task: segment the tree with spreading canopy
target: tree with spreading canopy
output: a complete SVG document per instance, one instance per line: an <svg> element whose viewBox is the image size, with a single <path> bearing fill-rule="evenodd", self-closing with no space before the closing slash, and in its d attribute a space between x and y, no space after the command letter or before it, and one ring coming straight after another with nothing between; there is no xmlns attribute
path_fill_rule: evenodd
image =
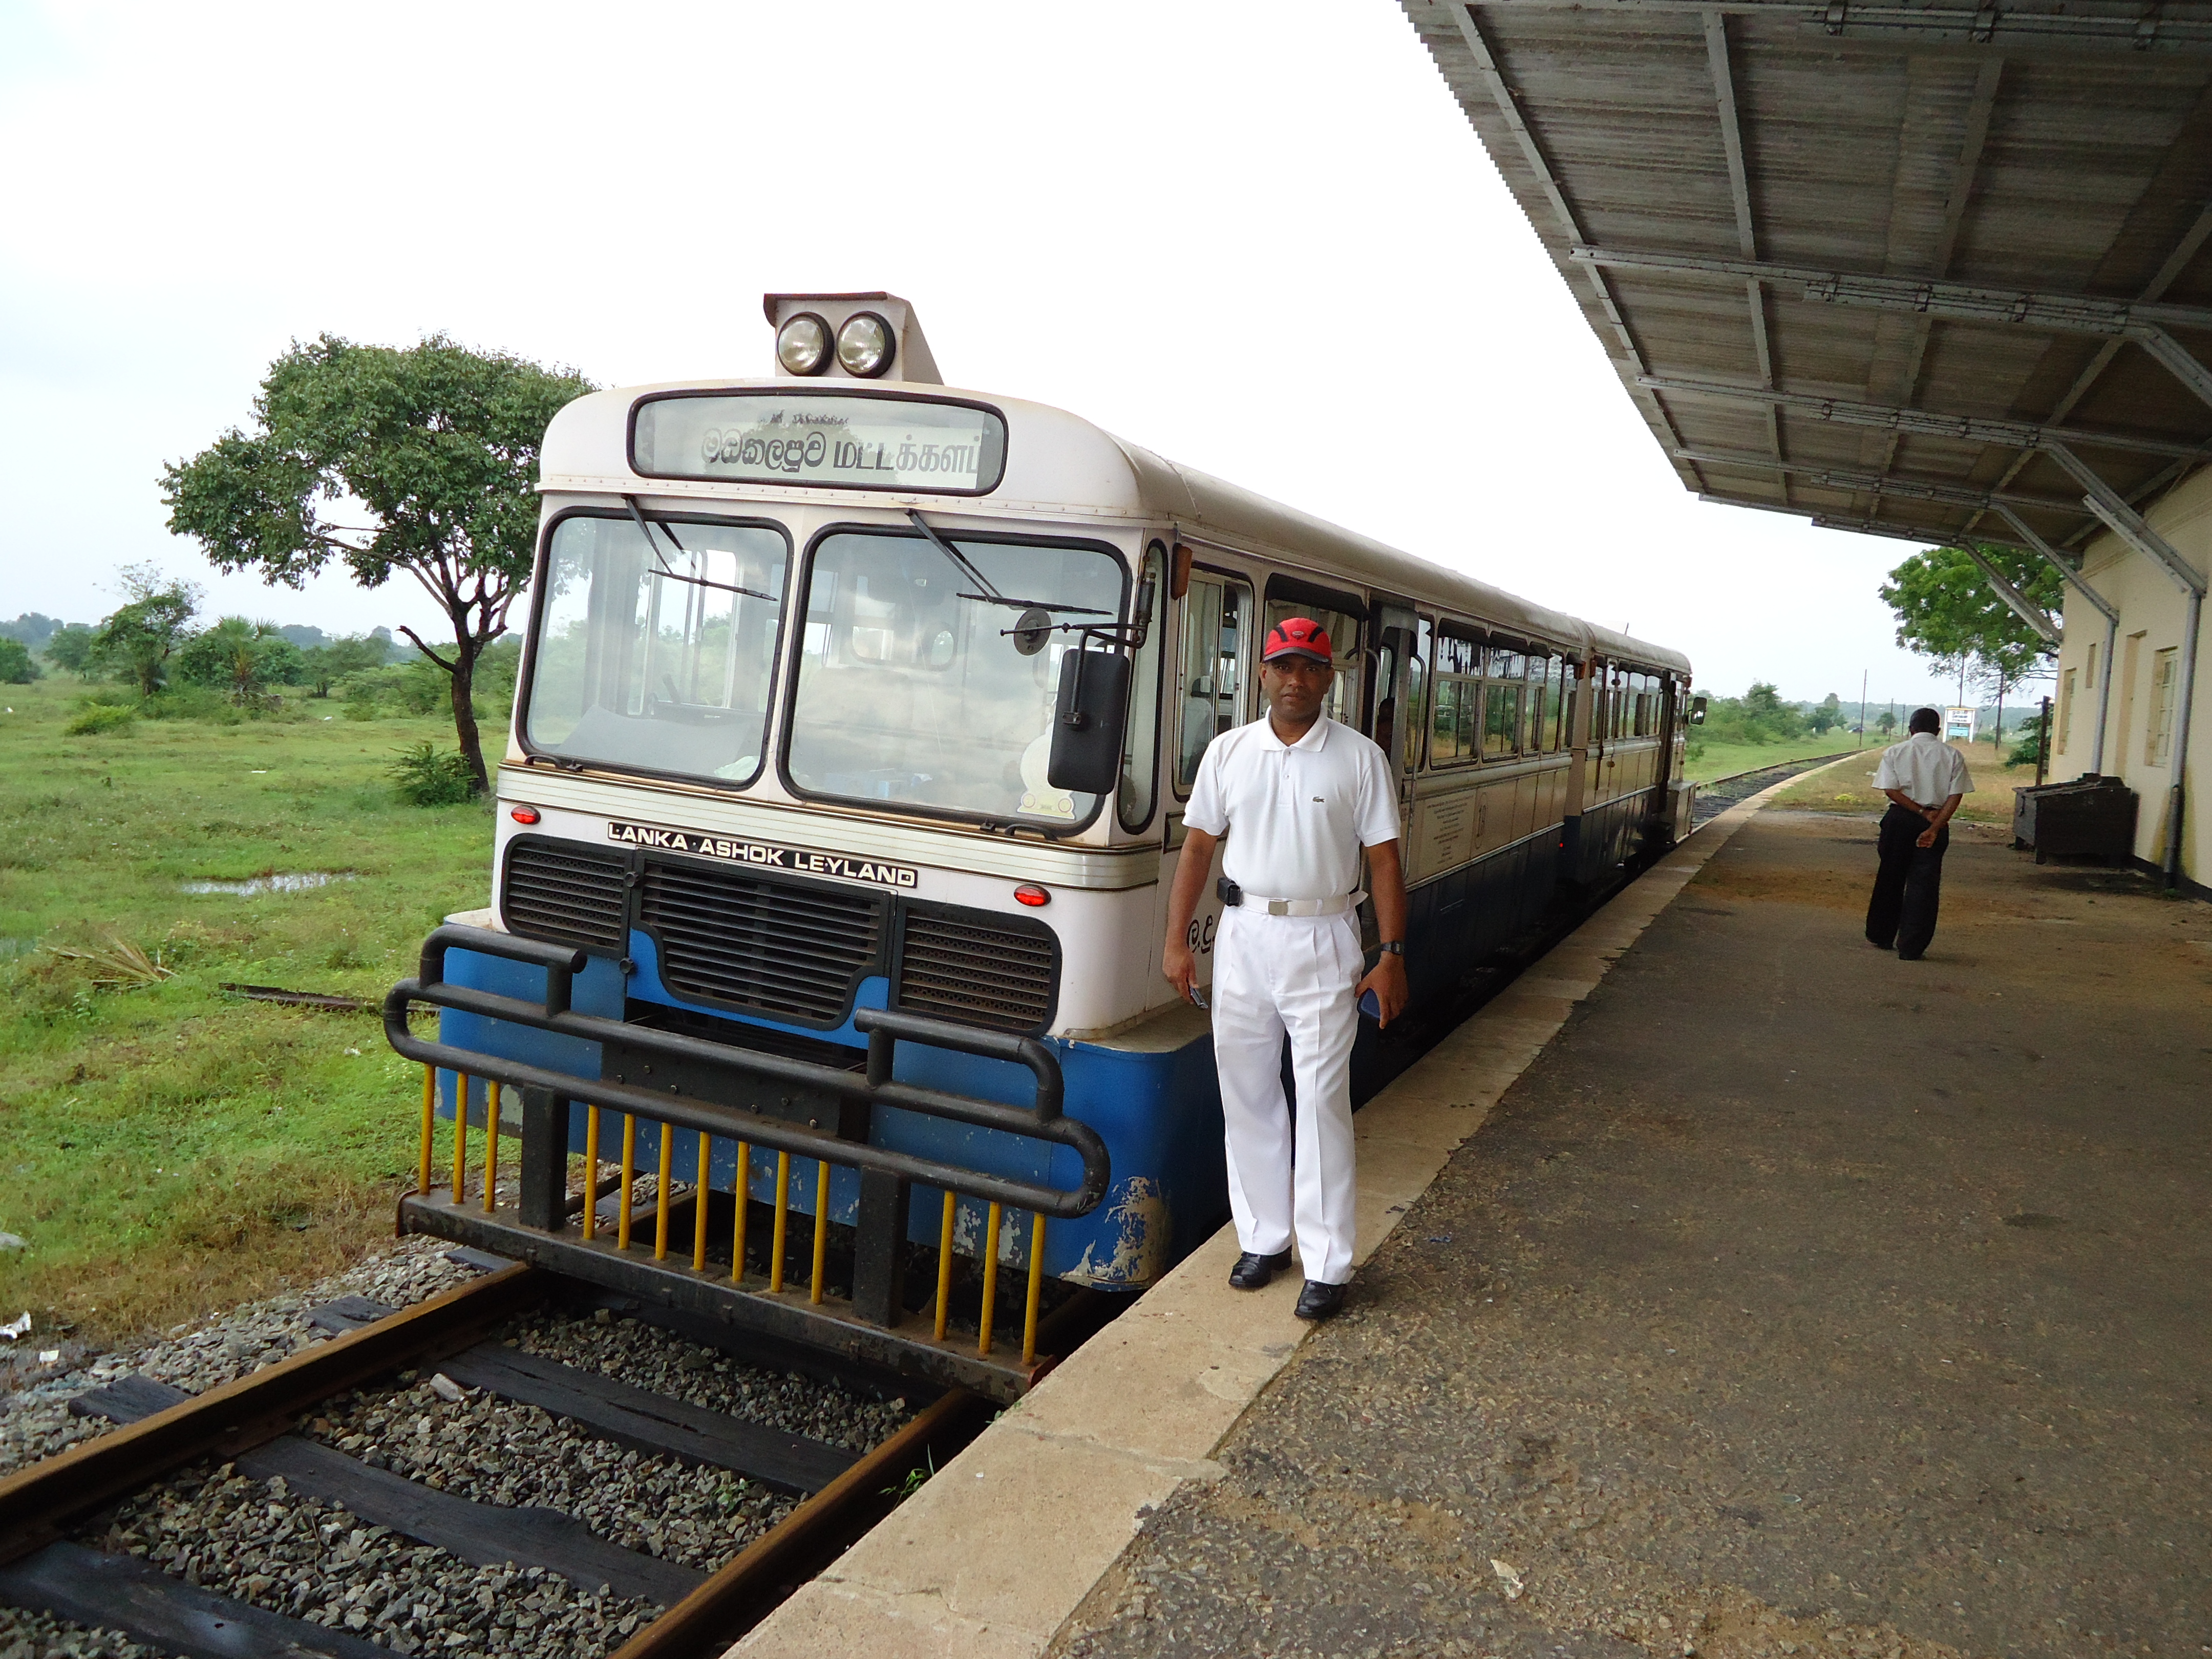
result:
<svg viewBox="0 0 2212 1659"><path fill-rule="evenodd" d="M234 616L223 617L211 627L194 635L177 653L179 676L187 682L224 691L239 704L256 704L274 684L297 684L303 673L301 653L271 624Z"/></svg>
<svg viewBox="0 0 2212 1659"><path fill-rule="evenodd" d="M2005 693L2056 658L2057 649L2004 604L1966 550L1949 545L1918 552L1894 568L1878 592L1898 618L1897 643L1941 665L1945 672L1974 679L1995 690L2001 720ZM2033 603L2055 615L2063 598L2063 578L2040 557L1978 543L1975 550Z"/></svg>
<svg viewBox="0 0 2212 1659"><path fill-rule="evenodd" d="M186 639L202 594L198 586L167 577L151 563L124 568L119 574L127 602L104 620L93 644L94 662L131 680L145 699L154 697L165 684L167 660Z"/></svg>
<svg viewBox="0 0 2212 1659"><path fill-rule="evenodd" d="M71 623L60 627L46 641L44 653L49 662L60 670L77 674L81 679L89 679L96 667L97 631L88 625Z"/></svg>
<svg viewBox="0 0 2212 1659"><path fill-rule="evenodd" d="M418 583L447 617L453 640L441 650L406 627L399 630L446 675L459 750L478 791L489 786L471 698L477 665L485 649L506 631L510 607L527 584L534 550L539 446L553 414L593 386L580 376L502 354L471 351L438 334L407 349L359 345L328 334L294 346L272 364L253 405L254 430L231 429L191 460L167 465L161 477L173 532L193 537L220 569L258 569L267 581L297 587L336 559L368 590L403 574ZM331 510L368 523L336 523Z"/></svg>
<svg viewBox="0 0 2212 1659"><path fill-rule="evenodd" d="M28 647L20 641L9 635L0 635L0 684L27 684L40 678L41 672Z"/></svg>

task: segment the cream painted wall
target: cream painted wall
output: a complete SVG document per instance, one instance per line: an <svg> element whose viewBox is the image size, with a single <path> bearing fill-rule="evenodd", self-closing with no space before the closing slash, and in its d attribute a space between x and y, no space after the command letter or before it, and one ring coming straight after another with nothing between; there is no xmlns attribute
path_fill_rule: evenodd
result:
<svg viewBox="0 0 2212 1659"><path fill-rule="evenodd" d="M2092 647L2098 681L2112 672L2103 771L2123 778L2140 796L2135 851L2140 858L2163 865L2172 768L2146 759L2156 718L2154 670L2160 651L2179 647L2186 611L2185 592L2164 568L2107 532L2088 544L2082 579L2120 612L2112 663L2105 661L2103 617L2069 586L2057 679L2062 701L2073 675L2070 719L2057 721L2065 750L2053 755L2051 777L2062 781L2089 770L2101 686L2090 681ZM2212 799L2199 793L2212 776L2212 641L2200 623L2197 671L2187 763L2182 873L2191 882L2212 886ZM2212 568L2212 467L2205 467L2174 486L2144 514L2150 525L2201 572Z"/></svg>

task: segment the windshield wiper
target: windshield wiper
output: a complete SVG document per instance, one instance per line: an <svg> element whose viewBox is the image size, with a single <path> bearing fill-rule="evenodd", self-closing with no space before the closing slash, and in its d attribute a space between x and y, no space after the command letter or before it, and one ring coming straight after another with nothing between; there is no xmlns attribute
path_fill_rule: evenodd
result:
<svg viewBox="0 0 2212 1659"><path fill-rule="evenodd" d="M687 556L689 552L666 523L647 520L635 496L625 495L621 496L665 578L683 583L750 597L780 604L780 596L740 586L717 582L707 578L687 574L673 569L653 538L651 525L655 522L678 551Z"/></svg>
<svg viewBox="0 0 2212 1659"><path fill-rule="evenodd" d="M1085 614L1103 616L1114 614L1100 608L1071 605L1055 605L1035 600L1012 598L1001 593L981 570L925 520L920 511L909 509L908 517L919 531L951 562L984 591L979 593L958 593L957 598L994 604L1019 611Z"/></svg>

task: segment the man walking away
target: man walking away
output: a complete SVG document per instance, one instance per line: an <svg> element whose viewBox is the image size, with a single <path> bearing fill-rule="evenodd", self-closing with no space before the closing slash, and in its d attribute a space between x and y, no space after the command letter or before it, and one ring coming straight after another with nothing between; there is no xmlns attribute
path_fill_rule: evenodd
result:
<svg viewBox="0 0 2212 1659"><path fill-rule="evenodd" d="M1895 948L1900 960L1920 960L1936 933L1942 863L1948 843L1948 823L1973 784L1962 755L1939 739L1940 718L1936 708L1922 707L1910 717L1908 739L1885 750L1875 779L1876 787L1893 803L1881 821L1878 838L1879 866L1866 920L1866 937L1877 948Z"/></svg>
<svg viewBox="0 0 2212 1659"><path fill-rule="evenodd" d="M1326 1319L1340 1309L1352 1261L1354 1183L1349 1066L1362 994L1371 991L1382 1024L1398 1016L1409 999L1402 953L1407 908L1395 790L1388 761L1375 742L1321 714L1334 674L1330 639L1312 619L1291 617L1268 634L1261 678L1270 707L1266 716L1212 739L1202 757L1186 812L1187 839L1171 891L1162 967L1180 994L1194 1000L1194 963L1187 936L1218 842L1227 835L1212 989L1213 1046L1224 1111L1231 1200L1242 1254L1229 1279L1233 1288L1258 1291L1290 1263L1293 1230L1306 1280L1295 1309L1299 1318ZM1364 848L1373 885L1382 954L1364 979L1357 911L1361 848ZM1282 1085L1280 1058L1287 1032L1297 1100L1295 1127Z"/></svg>

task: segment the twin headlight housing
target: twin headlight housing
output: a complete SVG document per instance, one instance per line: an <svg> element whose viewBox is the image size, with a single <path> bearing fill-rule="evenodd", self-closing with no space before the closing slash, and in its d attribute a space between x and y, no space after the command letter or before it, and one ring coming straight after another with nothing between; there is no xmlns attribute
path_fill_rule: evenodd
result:
<svg viewBox="0 0 2212 1659"><path fill-rule="evenodd" d="M805 312L792 315L781 325L775 338L778 365L788 374L804 377L820 375L829 369L833 357L846 374L855 378L878 378L890 369L896 354L896 336L886 319L872 312L854 312L833 332L826 320L817 313Z"/></svg>

